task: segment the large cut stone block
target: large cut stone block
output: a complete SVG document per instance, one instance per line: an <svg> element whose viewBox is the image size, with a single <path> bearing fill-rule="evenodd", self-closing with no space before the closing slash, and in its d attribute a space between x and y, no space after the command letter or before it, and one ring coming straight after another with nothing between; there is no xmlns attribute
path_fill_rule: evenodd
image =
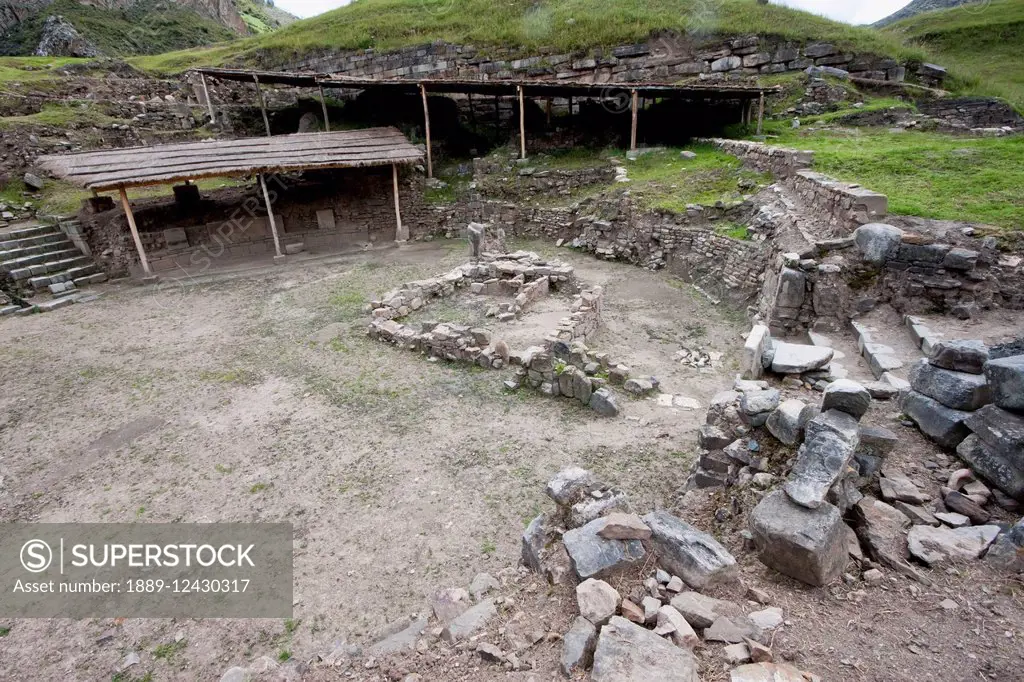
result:
<svg viewBox="0 0 1024 682"><path fill-rule="evenodd" d="M993 485L1012 497L1024 501L1024 445L1019 440L1015 442L1009 438L998 441L994 446L985 440L997 433L1005 433L1008 437L1010 432L1001 432L987 423L983 431L967 436L957 447L957 454L977 473Z"/></svg>
<svg viewBox="0 0 1024 682"><path fill-rule="evenodd" d="M644 516L643 520L652 531L650 542L663 567L682 578L687 584L696 589L703 589L710 586L738 581L739 571L735 559L716 539L665 511L655 511Z"/></svg>
<svg viewBox="0 0 1024 682"><path fill-rule="evenodd" d="M987 380L983 375L968 373L941 368L932 364L927 360L921 359L911 367L909 377L912 389L938 401L947 407L958 410L973 411L978 409L991 401L991 394Z"/></svg>
<svg viewBox="0 0 1024 682"><path fill-rule="evenodd" d="M846 470L857 448L859 441L858 421L847 413L836 410L830 410L814 418L807 424L804 444L800 448L789 479L784 487L786 494L796 503L809 508L815 508L823 504L829 490L835 482Z"/></svg>
<svg viewBox="0 0 1024 682"><path fill-rule="evenodd" d="M981 340L952 340L950 341L940 341L934 344L930 353L930 360L933 365L950 370L975 374L982 374L984 365L989 359L989 349Z"/></svg>
<svg viewBox="0 0 1024 682"><path fill-rule="evenodd" d="M824 367L829 364L834 355L834 350L830 348L788 343L777 343L771 368L773 372L781 374L800 374Z"/></svg>
<svg viewBox="0 0 1024 682"><path fill-rule="evenodd" d="M758 379L763 373L764 369L762 359L765 350L772 342L769 327L762 325L755 325L748 335L744 346L743 377L747 379Z"/></svg>
<svg viewBox="0 0 1024 682"><path fill-rule="evenodd" d="M909 553L930 566L957 560L974 560L980 557L1000 532L1000 526L991 525L973 526L953 529L944 527L918 525L911 528L907 537Z"/></svg>
<svg viewBox="0 0 1024 682"><path fill-rule="evenodd" d="M769 416L765 426L778 440L787 445L794 445L799 442L807 423L811 417L813 409L802 401L797 399L783 401Z"/></svg>
<svg viewBox="0 0 1024 682"><path fill-rule="evenodd" d="M608 540L600 537L599 533L607 523L606 518L599 518L581 527L567 531L562 538L572 566L579 580L583 581L589 578L603 578L612 577L643 559L646 553L642 542L635 540L630 541Z"/></svg>
<svg viewBox="0 0 1024 682"><path fill-rule="evenodd" d="M594 665L591 678L594 682L700 682L696 659L691 651L677 646L649 630L616 615L601 631L594 657Z"/></svg>
<svg viewBox="0 0 1024 682"><path fill-rule="evenodd" d="M869 409L871 401L871 396L868 390L858 382L846 379L840 379L831 383L825 390L823 395L822 412L826 412L833 409L846 413L859 420Z"/></svg>
<svg viewBox="0 0 1024 682"><path fill-rule="evenodd" d="M1000 407L1007 410L1024 413L1024 355L1018 355L989 361L985 364L984 371L991 386L993 401Z"/></svg>
<svg viewBox="0 0 1024 682"><path fill-rule="evenodd" d="M803 305L806 295L806 276L802 272L789 268L783 267L780 273L776 303L776 307L798 309Z"/></svg>
<svg viewBox="0 0 1024 682"><path fill-rule="evenodd" d="M902 403L903 412L916 423L921 432L942 446L952 449L957 447L970 432L964 422L970 413L949 408L935 400L915 391L911 391L904 396Z"/></svg>
<svg viewBox="0 0 1024 682"><path fill-rule="evenodd" d="M871 223L859 227L854 233L854 242L865 260L876 265L882 265L898 249L904 234L902 230L890 225L878 223Z"/></svg>
<svg viewBox="0 0 1024 682"><path fill-rule="evenodd" d="M764 497L750 514L749 525L762 563L788 576L813 586L823 586L837 578L845 568L848 557L846 538L848 534L838 509L832 505L824 504L813 510L793 503L784 492L777 490Z"/></svg>

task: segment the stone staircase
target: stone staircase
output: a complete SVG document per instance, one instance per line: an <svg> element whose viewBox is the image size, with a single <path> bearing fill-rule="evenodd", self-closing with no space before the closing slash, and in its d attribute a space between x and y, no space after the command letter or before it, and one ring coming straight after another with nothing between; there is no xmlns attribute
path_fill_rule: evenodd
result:
<svg viewBox="0 0 1024 682"><path fill-rule="evenodd" d="M104 281L108 278L87 254L70 239L69 234L77 234L77 223L70 222L63 225L67 231L56 225L30 224L16 225L0 230L0 279L8 289L17 293L24 298L31 298L40 293L50 293L55 299L34 304L33 308L21 308L12 304L0 308L0 315L44 311L72 303L71 296L83 286Z"/></svg>

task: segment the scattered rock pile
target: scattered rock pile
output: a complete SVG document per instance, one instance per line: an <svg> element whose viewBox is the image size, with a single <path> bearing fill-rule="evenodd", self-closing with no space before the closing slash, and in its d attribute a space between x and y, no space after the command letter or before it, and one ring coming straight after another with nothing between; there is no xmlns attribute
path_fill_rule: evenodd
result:
<svg viewBox="0 0 1024 682"><path fill-rule="evenodd" d="M557 506L557 512L542 514L533 520L523 535L523 563L552 582L574 585L579 614L564 636L560 668L570 678L592 668L591 680L606 681L665 679L698 681L698 664L692 650L702 643L722 643L722 661L733 668L730 678L735 682L764 679L816 680L814 676L772 661L771 632L783 624L783 609L770 607L751 612L739 604L701 594L705 589L738 585L739 569L733 556L714 538L666 511L655 511L641 517L631 512L628 497L581 468L571 467L557 474L548 484L547 493ZM640 578L623 594L610 583L627 585L630 578ZM651 563L661 566L650 572Z"/></svg>

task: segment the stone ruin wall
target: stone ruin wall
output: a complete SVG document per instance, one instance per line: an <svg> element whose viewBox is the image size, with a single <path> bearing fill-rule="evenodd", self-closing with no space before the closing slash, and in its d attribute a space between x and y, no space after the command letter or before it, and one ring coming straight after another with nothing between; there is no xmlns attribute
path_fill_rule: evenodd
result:
<svg viewBox="0 0 1024 682"><path fill-rule="evenodd" d="M770 37L752 36L729 39L718 37L696 38L671 32L662 32L641 43L596 50L588 54L556 53L546 49L535 55L522 57L515 49L497 47L479 48L439 42L388 52L370 50L315 56L288 64L284 70L328 72L353 77L384 79L502 79L525 78L587 81L596 83L673 82L690 76L704 80L719 80L731 76L749 76L800 71L812 66L829 66L843 69L855 76L880 80L903 81L909 72L933 84L937 76L915 65L869 54L847 52L835 45L823 42L801 44Z"/></svg>

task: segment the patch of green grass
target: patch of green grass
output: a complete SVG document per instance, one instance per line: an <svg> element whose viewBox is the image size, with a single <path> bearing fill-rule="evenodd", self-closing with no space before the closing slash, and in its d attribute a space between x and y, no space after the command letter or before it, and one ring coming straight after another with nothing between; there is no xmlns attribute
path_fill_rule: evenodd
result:
<svg viewBox="0 0 1024 682"><path fill-rule="evenodd" d="M687 148L696 153L697 157L693 159L681 158L679 149L671 149L642 155L627 165L628 176L631 180L630 187L639 205L645 208L684 212L688 204L712 205L719 201L727 202L740 199L741 195L753 189L741 190L739 184L741 180L754 185L767 184L771 181L768 175L744 169L740 160L709 145L695 145Z"/></svg>
<svg viewBox="0 0 1024 682"><path fill-rule="evenodd" d="M183 640L158 645L153 651L154 658L159 659L169 659L186 648L187 644L187 639L181 639Z"/></svg>
<svg viewBox="0 0 1024 682"><path fill-rule="evenodd" d="M233 473L233 468L225 465L216 464L214 468L216 472L221 474L226 475Z"/></svg>
<svg viewBox="0 0 1024 682"><path fill-rule="evenodd" d="M62 57L0 57L0 86L6 86L11 83L30 84L39 84L46 81L55 81L64 77L60 70L68 66L87 64L94 60Z"/></svg>
<svg viewBox="0 0 1024 682"><path fill-rule="evenodd" d="M94 105L86 103L46 103L38 113L20 116L0 117L0 130L5 130L17 127L32 126L49 126L61 128L74 127L107 127L115 123L128 123L129 121L112 117L97 109Z"/></svg>
<svg viewBox="0 0 1024 682"><path fill-rule="evenodd" d="M273 485L272 483L266 483L260 482L251 486L249 490L249 494L257 494L266 490L270 489Z"/></svg>
<svg viewBox="0 0 1024 682"><path fill-rule="evenodd" d="M284 625L286 634L290 635L294 633L298 628L301 623L301 620L291 619L286 619Z"/></svg>
<svg viewBox="0 0 1024 682"><path fill-rule="evenodd" d="M1024 230L1024 137L1016 136L993 138L958 137L934 133L910 131L895 133L875 128L800 130L780 128L775 143L815 151L815 169L842 180L857 183L888 196L890 213L940 219L984 223L1014 230Z"/></svg>
<svg viewBox="0 0 1024 682"><path fill-rule="evenodd" d="M1020 48L1024 43L1024 0L991 0L990 4L973 11L957 8L920 14L887 27L881 32L929 51L936 62L952 69L953 78L949 85L966 94L986 94L1004 97L1020 110L1024 110L1024 62L1021 58Z"/></svg>
<svg viewBox="0 0 1024 682"><path fill-rule="evenodd" d="M481 552L486 555L492 555L497 549L496 544L492 540L488 539L483 541L481 545Z"/></svg>
<svg viewBox="0 0 1024 682"><path fill-rule="evenodd" d="M279 651L277 658L279 662L285 662L291 659L292 655L291 650L283 649Z"/></svg>
<svg viewBox="0 0 1024 682"><path fill-rule="evenodd" d="M714 34L736 35L763 34L794 40L826 39L852 50L903 57L924 58L920 50L906 47L896 36L835 22L814 14L771 4L762 5L751 0L612 0L507 0L497 3L492 0L363 0L271 33L203 50L191 50L132 60L137 67L156 72L177 72L199 65L221 65L231 62L272 64L315 52L373 49L384 51L436 41L483 46L505 46L524 54L546 46L562 52L581 51L645 40L655 32L670 30L700 38Z"/></svg>
<svg viewBox="0 0 1024 682"><path fill-rule="evenodd" d="M715 231L718 235L737 240L745 241L749 240L749 232L746 226L739 225L729 222L724 222L715 224Z"/></svg>
<svg viewBox="0 0 1024 682"><path fill-rule="evenodd" d="M4 637L8 635L11 631L11 627L7 626L0 626L0 637Z"/></svg>

